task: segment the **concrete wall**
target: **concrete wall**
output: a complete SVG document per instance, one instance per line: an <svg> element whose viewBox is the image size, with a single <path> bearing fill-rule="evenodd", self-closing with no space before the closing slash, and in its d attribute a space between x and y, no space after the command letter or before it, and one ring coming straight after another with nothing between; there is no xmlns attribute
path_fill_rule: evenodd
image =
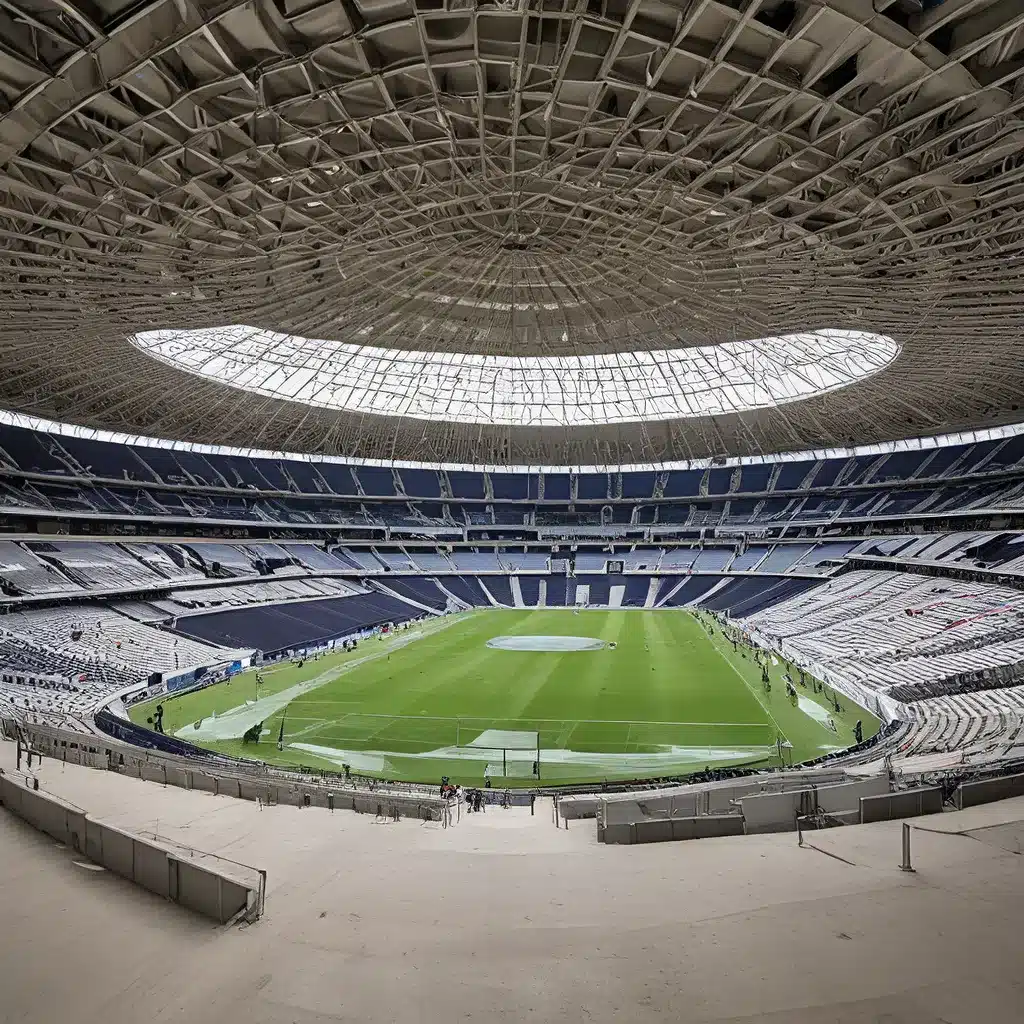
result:
<svg viewBox="0 0 1024 1024"><path fill-rule="evenodd" d="M838 784L848 781L843 769L828 768L768 773L745 778L706 783L692 783L669 788L640 790L606 794L592 793L556 797L559 814L564 819L595 817L600 808L621 802L638 807L642 804L646 811L634 811L634 817L669 817L694 814L701 815L736 813L738 801L745 796Z"/></svg>
<svg viewBox="0 0 1024 1024"><path fill-rule="evenodd" d="M83 810L51 794L30 787L33 778L0 773L0 804L41 831L107 869L158 895L172 900L220 923L226 923L247 908L253 920L262 913L265 877L259 870L238 866L242 873L252 873L250 884L238 877L239 870L217 870L215 857L200 853L202 864L194 863L180 852L166 848L150 839L115 828L90 816Z"/></svg>
<svg viewBox="0 0 1024 1024"><path fill-rule="evenodd" d="M871 797L887 795L890 791L890 783L887 775L881 775L860 781L816 788L817 809L830 814L837 814L858 809L862 797Z"/></svg>
<svg viewBox="0 0 1024 1024"><path fill-rule="evenodd" d="M313 781L292 781L270 773L262 766L254 764L247 775L245 765L196 763L187 758L140 749L105 736L82 735L50 726L24 725L24 730L30 737L35 750L56 760L110 770L151 782L188 789L199 789L217 794L266 803L353 810L388 816L414 817L421 820L441 820L443 806L440 797L382 784L374 790L363 787L339 785L339 779L319 784Z"/></svg>
<svg viewBox="0 0 1024 1024"><path fill-rule="evenodd" d="M964 783L958 787L955 796L956 806L960 809L1007 798L1024 795L1024 774L1015 774L976 782Z"/></svg>
<svg viewBox="0 0 1024 1024"><path fill-rule="evenodd" d="M739 815L705 815L670 819L654 819L603 826L599 838L607 844L634 844L695 839L743 834L743 820Z"/></svg>
<svg viewBox="0 0 1024 1024"><path fill-rule="evenodd" d="M863 797L860 802L860 819L862 823L890 820L942 812L942 791L940 787L922 787L915 789L886 795Z"/></svg>
<svg viewBox="0 0 1024 1024"><path fill-rule="evenodd" d="M796 817L810 813L814 810L812 790L798 790L793 792L764 794L745 797L739 800L746 834L756 834L796 831Z"/></svg>
<svg viewBox="0 0 1024 1024"><path fill-rule="evenodd" d="M887 776L877 776L866 779L781 793L757 795L743 798L740 803L748 834L770 833L795 830L797 817L814 815L820 812L841 820L847 817L857 817L861 799L888 794L890 786Z"/></svg>

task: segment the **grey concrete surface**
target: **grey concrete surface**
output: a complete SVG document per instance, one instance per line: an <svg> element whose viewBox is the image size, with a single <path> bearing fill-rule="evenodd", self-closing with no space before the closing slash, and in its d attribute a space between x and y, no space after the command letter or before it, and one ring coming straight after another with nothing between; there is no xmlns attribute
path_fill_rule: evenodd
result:
<svg viewBox="0 0 1024 1024"><path fill-rule="evenodd" d="M1024 862L1011 841L1024 817L1024 798L924 819L914 837L915 875L899 872L900 822L888 822L809 834L806 849L789 833L621 848L597 844L592 820L555 830L549 806L465 816L452 828L411 821L379 824L366 815L289 807L260 808L248 803L44 761L40 784L109 821L268 868L267 916L253 926L220 929L111 876L79 867L74 856L0 812L0 1022L11 1024L177 1022L231 1024L583 1022L775 1022L789 1024L997 1024L1024 1021L1024 981L1019 936L1024 904ZM994 827L992 843L957 833ZM0 768L14 756L12 746L0 743Z"/></svg>

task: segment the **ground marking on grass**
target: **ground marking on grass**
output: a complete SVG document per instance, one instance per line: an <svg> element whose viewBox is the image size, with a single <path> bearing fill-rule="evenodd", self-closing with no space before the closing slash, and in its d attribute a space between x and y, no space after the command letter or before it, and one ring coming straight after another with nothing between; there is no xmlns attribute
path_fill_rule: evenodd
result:
<svg viewBox="0 0 1024 1024"><path fill-rule="evenodd" d="M763 764L776 755L782 720L806 746L822 724L803 707L791 722L788 702L774 715L782 694L759 694L752 669L721 646L722 638L702 636L697 618L677 609L650 620L646 609L632 616L637 628L593 635L587 641L614 634L625 659L573 653L519 654L487 649L489 638L512 637L515 644L543 642L559 647L586 630L587 620L566 618L566 609L514 609L515 622L487 609L432 619L423 629L411 629L362 644L358 652L282 669L282 678L260 702L223 712L220 706L241 704L238 693L212 688L211 696L185 705L173 721L174 731L201 744L242 753L239 727L264 722L264 738L276 739L282 718L288 734L284 753L267 752L267 760L309 763L421 781L445 774L478 783L484 764L530 768L540 745L545 779L562 783L608 778L686 773L709 764ZM516 754L503 740L485 741L486 730L529 730L529 749ZM214 706L224 735L209 743L184 720L185 713L207 725ZM753 696L763 719L742 721L751 717L744 695ZM587 665L594 666L602 681L589 687ZM641 712L645 719L614 719L608 715ZM666 640L668 616L679 640ZM503 758L486 751L491 745L506 750ZM716 721L671 721L680 715ZM526 686L536 672L545 684ZM245 681L241 693L253 695ZM693 683L693 693L678 683Z"/></svg>
<svg viewBox="0 0 1024 1024"><path fill-rule="evenodd" d="M285 708L295 699L336 680L353 669L402 648L427 635L433 635L453 623L451 621L426 633L416 631L407 636L401 636L385 648L330 668L311 679L300 682L275 693L217 715L204 718L198 722L181 727L174 735L179 738L194 740L220 740L240 738L248 728L266 720Z"/></svg>
<svg viewBox="0 0 1024 1024"><path fill-rule="evenodd" d="M722 651L716 642L712 644L714 648L734 672L761 707L781 737L788 743L788 738L779 725L772 713L738 667L734 663L727 653Z"/></svg>

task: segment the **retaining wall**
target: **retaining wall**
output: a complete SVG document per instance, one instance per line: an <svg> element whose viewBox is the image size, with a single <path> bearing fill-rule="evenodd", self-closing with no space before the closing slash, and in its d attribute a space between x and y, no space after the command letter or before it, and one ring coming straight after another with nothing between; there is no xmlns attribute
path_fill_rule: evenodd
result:
<svg viewBox="0 0 1024 1024"><path fill-rule="evenodd" d="M0 772L0 805L46 834L98 864L148 890L223 924L242 914L252 921L262 915L266 877L265 872L183 847L173 848L156 840L116 828L90 816L87 812L52 794L34 788L36 781L33 777Z"/></svg>
<svg viewBox="0 0 1024 1024"><path fill-rule="evenodd" d="M986 780L961 784L956 791L955 796L956 806L960 809L1012 797L1024 795L1024 774L1015 774Z"/></svg>

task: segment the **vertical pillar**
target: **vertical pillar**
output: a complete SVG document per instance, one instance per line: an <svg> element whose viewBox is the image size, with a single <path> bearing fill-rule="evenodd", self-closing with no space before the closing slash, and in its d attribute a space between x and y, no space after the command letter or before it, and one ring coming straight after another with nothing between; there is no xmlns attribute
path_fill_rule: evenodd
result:
<svg viewBox="0 0 1024 1024"><path fill-rule="evenodd" d="M902 828L902 862L900 866L901 870L905 872L914 872L911 861L911 827L908 823L903 823Z"/></svg>

